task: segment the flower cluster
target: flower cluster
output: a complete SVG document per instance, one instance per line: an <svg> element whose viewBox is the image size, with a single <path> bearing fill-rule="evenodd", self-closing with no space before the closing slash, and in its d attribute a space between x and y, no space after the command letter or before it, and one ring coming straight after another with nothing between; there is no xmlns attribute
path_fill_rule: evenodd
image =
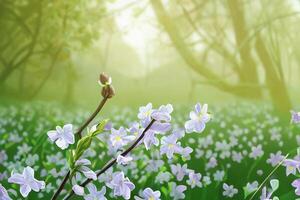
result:
<svg viewBox="0 0 300 200"><path fill-rule="evenodd" d="M233 106L224 109L214 108L214 117L205 130L206 125L211 119L207 105L196 104L188 117L169 104L160 106L156 110L150 102L138 110L138 121L134 121L137 115L128 108L121 111L117 108L111 111L112 118L109 122L101 120L78 139L75 131L82 121L87 118L87 113L75 114L75 119L58 111L53 111L40 119L35 128L30 130L25 129L27 123L34 120L34 116L23 114L26 118L18 120L25 123L19 127L15 124L11 130L12 120L0 120L0 136L5 135L0 141L0 146L4 147L0 152L0 166L6 169L0 172L0 199L18 199L18 194L31 198L49 199L58 189L66 175L70 173L65 186L60 192L60 197L67 196L72 192L84 199L111 199L115 198L132 199L179 199L194 198L194 194L208 198L213 197L218 194L205 192L215 187L223 198L242 199L254 194L254 199L277 199L275 192L280 185L284 188L294 188L296 196L300 194L300 180L296 178L288 183L286 179L278 177L281 172L276 170L270 182L261 182L272 170L282 164L285 168L286 176L298 176L300 169L300 155L286 159L285 155L294 148L294 143L300 144L300 140L297 136L297 113L291 120L295 126L284 125L278 117L272 115L269 108L257 109L248 104L245 108ZM51 130L54 126L46 120L51 115L56 116L54 122L60 125L62 121L72 121L73 125L67 124L39 137L39 133L46 129ZM21 112L10 109L3 114L8 119L16 118L15 113ZM21 141L27 141L28 131L36 139L37 143L26 142L22 145ZM17 146L13 155L8 152L12 140ZM247 172L242 180L236 176L237 171ZM112 165L102 173L102 169L113 161ZM138 143L128 153L127 151L136 141ZM252 116L245 119L241 116ZM11 135L7 136L10 129Z"/></svg>

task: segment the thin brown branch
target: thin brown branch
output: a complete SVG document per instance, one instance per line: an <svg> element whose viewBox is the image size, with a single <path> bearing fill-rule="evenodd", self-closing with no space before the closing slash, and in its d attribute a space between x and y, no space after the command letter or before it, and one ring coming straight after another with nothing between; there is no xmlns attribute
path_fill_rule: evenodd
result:
<svg viewBox="0 0 300 200"><path fill-rule="evenodd" d="M121 155L125 157L127 155L137 146L144 137L146 133L151 127L155 121L153 118L152 120L145 129L135 142L122 153ZM115 164L117 160L116 159L112 159L97 173L97 177L104 173L111 167ZM87 180L80 184L80 186L84 187L93 180L91 179L87 179ZM66 198L65 196L65 200L67 200L71 198L74 194L73 189Z"/></svg>

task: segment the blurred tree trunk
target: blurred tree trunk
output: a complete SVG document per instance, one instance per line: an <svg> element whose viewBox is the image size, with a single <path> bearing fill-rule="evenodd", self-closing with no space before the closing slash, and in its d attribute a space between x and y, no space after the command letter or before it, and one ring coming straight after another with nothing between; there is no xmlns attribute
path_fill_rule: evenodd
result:
<svg viewBox="0 0 300 200"><path fill-rule="evenodd" d="M36 20L36 24L35 27L33 35L32 33L31 41L18 49L15 54L9 61L5 62L4 69L1 71L0 76L0 85L2 88L4 84L10 75L16 70L24 66L25 64L30 58L33 54L34 50L37 45L37 42L39 35L41 27L41 21L43 12L42 11L42 4L41 2L37 4L38 6L38 13L35 20ZM5 51L2 48L1 51ZM6 46L9 47L9 46L10 45Z"/></svg>
<svg viewBox="0 0 300 200"><path fill-rule="evenodd" d="M241 73L239 77L243 83L251 85L254 84L254 85L259 84L259 82L257 70L257 66L255 62L251 53L251 47L249 41L246 39L248 38L247 29L245 23L244 11L243 6L241 1L237 0L228 0L229 11L232 19L234 32L237 48L239 51L241 62L242 70L240 70ZM248 92L257 95L257 99L262 97L262 93L261 88L250 88L249 87Z"/></svg>
<svg viewBox="0 0 300 200"><path fill-rule="evenodd" d="M266 78L266 84L268 88L269 93L272 100L275 108L279 111L286 112L290 110L292 106L284 80L278 75L275 69L276 69L268 51L264 43L264 42L259 34L257 34L255 48L265 70Z"/></svg>
<svg viewBox="0 0 300 200"><path fill-rule="evenodd" d="M216 73L209 67L205 66L200 62L198 61L197 56L193 55L193 51L189 47L184 41L184 40L181 36L179 31L169 15L167 13L161 1L159 0L151 0L151 3L156 15L158 20L163 27L170 38L174 46L179 54L187 64L190 67L197 73L210 81L210 84L223 91L242 97L252 99L256 99L259 97L256 93L254 94L247 92L253 89L253 86L257 91L259 87L258 85L240 84L233 84L225 80L224 81L224 77Z"/></svg>
<svg viewBox="0 0 300 200"><path fill-rule="evenodd" d="M187 64L190 67L197 73L207 79L211 85L221 90L243 98L252 99L256 100L262 98L262 85L259 83L257 69L258 64L254 60L251 54L251 46L245 41L247 37L247 33L244 22L244 16L243 11L237 0L228 0L230 10L232 17L235 37L241 59L241 67L236 72L239 78L239 82L235 84L226 81L222 75L216 73L209 67L205 66L197 60L197 58L181 36L180 33L172 19L167 13L161 0L151 0L152 6L158 20L165 30L173 44L179 54ZM288 93L283 80L280 79L276 74L276 70L266 49L261 47L262 42L256 42L256 50L263 65L266 72L266 85L275 108L280 111L286 112L292 107L289 99Z"/></svg>
<svg viewBox="0 0 300 200"><path fill-rule="evenodd" d="M51 76L54 68L57 62L57 60L60 54L62 49L62 44L57 50L52 57L51 63L45 76L40 83L33 91L31 94L29 92L26 98L31 100L35 98L41 91L44 86Z"/></svg>

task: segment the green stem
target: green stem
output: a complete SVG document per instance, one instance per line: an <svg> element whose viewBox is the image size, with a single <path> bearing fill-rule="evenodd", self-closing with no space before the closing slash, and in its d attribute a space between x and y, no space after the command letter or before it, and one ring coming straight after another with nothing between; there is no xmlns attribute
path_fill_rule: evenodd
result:
<svg viewBox="0 0 300 200"><path fill-rule="evenodd" d="M288 153L281 161L271 172L264 180L260 185L256 191L254 193L249 200L252 200L260 189L261 189L266 182L274 173L281 165L286 159L289 155Z"/></svg>

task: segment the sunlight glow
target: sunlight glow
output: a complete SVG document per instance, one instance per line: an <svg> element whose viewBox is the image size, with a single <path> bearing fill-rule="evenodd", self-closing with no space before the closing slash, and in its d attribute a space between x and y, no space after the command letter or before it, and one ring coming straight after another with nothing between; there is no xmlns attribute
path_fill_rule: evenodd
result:
<svg viewBox="0 0 300 200"><path fill-rule="evenodd" d="M158 30L152 25L155 18L151 7L147 1L125 0L118 0L113 3L108 5L108 10L115 10L124 9L115 15L116 22L118 26L120 31L122 31L122 36L125 42L129 45L135 49L141 59L142 62L145 63L145 56L150 47L150 43L154 41L158 34ZM128 5L131 9L126 9Z"/></svg>

